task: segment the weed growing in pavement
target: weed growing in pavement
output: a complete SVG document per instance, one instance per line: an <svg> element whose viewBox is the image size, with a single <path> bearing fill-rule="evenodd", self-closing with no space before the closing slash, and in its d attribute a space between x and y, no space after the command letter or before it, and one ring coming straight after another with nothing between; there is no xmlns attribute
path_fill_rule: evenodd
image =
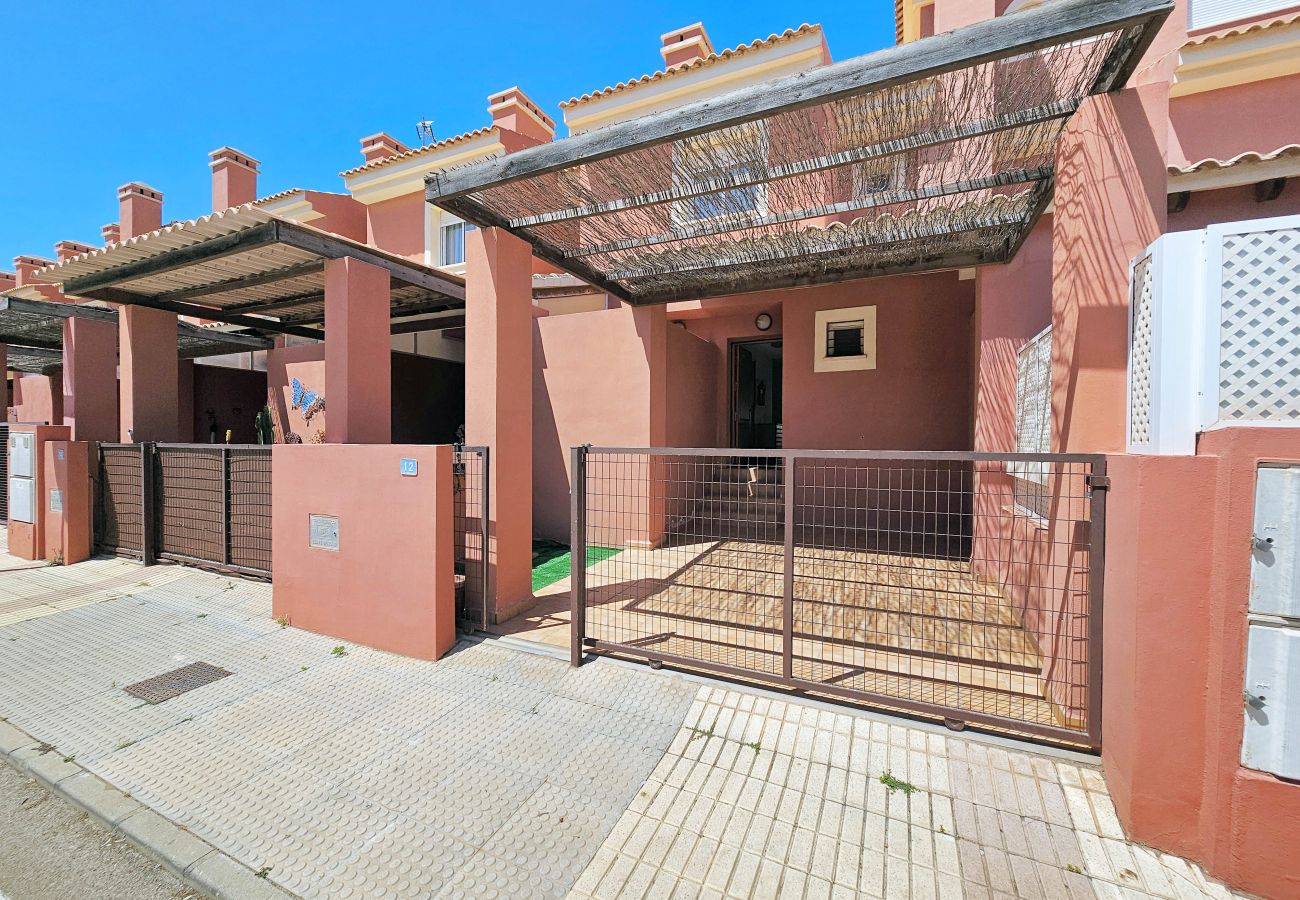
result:
<svg viewBox="0 0 1300 900"><path fill-rule="evenodd" d="M263 879L267 879L272 868L269 866L263 866L255 872L255 877Z"/></svg>
<svg viewBox="0 0 1300 900"><path fill-rule="evenodd" d="M1082 869L1077 865L1072 863L1066 865L1066 870L1074 874L1082 874Z"/></svg>
<svg viewBox="0 0 1300 900"><path fill-rule="evenodd" d="M281 615L274 619L275 623L282 629L286 628L290 625L290 621L287 616Z"/></svg>
<svg viewBox="0 0 1300 900"><path fill-rule="evenodd" d="M121 741L116 747L115 750L120 750L125 749L133 745L137 741L131 740Z"/></svg>
<svg viewBox="0 0 1300 900"><path fill-rule="evenodd" d="M756 740L752 742L744 742L744 746L749 747L757 753L761 750L761 746L760 742Z"/></svg>
<svg viewBox="0 0 1300 900"><path fill-rule="evenodd" d="M912 784L896 778L889 772L885 771L879 776L879 780L890 792L901 790L905 795L909 795L918 789Z"/></svg>
<svg viewBox="0 0 1300 900"><path fill-rule="evenodd" d="M209 613L201 613L197 615L197 618L202 619L207 617Z"/></svg>
<svg viewBox="0 0 1300 900"><path fill-rule="evenodd" d="M62 761L65 763L71 763L75 761L75 755L63 756Z"/></svg>
<svg viewBox="0 0 1300 900"><path fill-rule="evenodd" d="M331 654L337 657L339 657L347 655L347 651L344 645L337 645L331 650Z"/></svg>
<svg viewBox="0 0 1300 900"><path fill-rule="evenodd" d="M303 672L308 671L309 666L303 665L301 666L300 667L300 672Z"/></svg>
<svg viewBox="0 0 1300 900"><path fill-rule="evenodd" d="M692 727L691 730L693 734L690 740L693 741L698 738L703 738L707 739L714 736L714 730L711 725L709 728L705 729L697 727Z"/></svg>

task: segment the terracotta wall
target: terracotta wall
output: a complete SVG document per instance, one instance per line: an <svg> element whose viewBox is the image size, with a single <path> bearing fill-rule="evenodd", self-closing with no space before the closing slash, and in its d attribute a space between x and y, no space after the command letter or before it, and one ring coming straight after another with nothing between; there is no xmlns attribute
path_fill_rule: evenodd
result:
<svg viewBox="0 0 1300 900"><path fill-rule="evenodd" d="M215 443L226 443L226 430L232 431L230 443L256 443L257 438L254 426L255 417L266 403L268 381L266 372L202 365L193 365L192 441L209 444L215 423Z"/></svg>
<svg viewBox="0 0 1300 900"><path fill-rule="evenodd" d="M13 380L12 397L13 422L61 425L63 420L62 385L60 376L24 375Z"/></svg>
<svg viewBox="0 0 1300 900"><path fill-rule="evenodd" d="M570 447L586 443L609 446L648 446L651 442L651 363L654 353L652 311L624 308L534 319L533 380L533 534L565 543L569 542Z"/></svg>
<svg viewBox="0 0 1300 900"><path fill-rule="evenodd" d="M1103 758L1108 786L1131 839L1205 862L1212 874L1248 892L1267 897L1300 897L1300 869L1293 865L1295 835L1300 833L1300 785L1240 767L1246 629L1256 468L1261 461L1300 461L1300 433L1282 428L1230 428L1201 435L1197 457L1112 457L1107 530L1104 738Z"/></svg>
<svg viewBox="0 0 1300 900"><path fill-rule="evenodd" d="M367 243L382 248L387 251L423 261L425 249L425 230L426 204L422 192L415 192L372 204L367 207Z"/></svg>
<svg viewBox="0 0 1300 900"><path fill-rule="evenodd" d="M445 445L331 445L276 445L272 451L273 613L301 628L396 653L436 660L455 642L455 606L451 448ZM314 514L338 517L338 550L311 547L309 517ZM402 476L400 468L402 458L416 459L417 475Z"/></svg>
<svg viewBox="0 0 1300 900"><path fill-rule="evenodd" d="M1281 195L1272 201L1261 203L1255 199L1254 186L1249 185L1192 193L1186 206L1181 212L1168 214L1168 230L1172 232L1198 230L1212 224L1300 214L1300 185L1292 178L1286 184Z"/></svg>
<svg viewBox="0 0 1300 900"><path fill-rule="evenodd" d="M327 411L315 412L309 422L304 416L302 409L293 409L292 379L297 378L305 388L324 396L325 382L324 343L313 343L284 348L276 348L267 352L267 402L271 409L277 443L323 443Z"/></svg>
<svg viewBox="0 0 1300 900"><path fill-rule="evenodd" d="M761 338L782 338L782 314L781 295L777 292L771 292L756 299L748 297L727 298L731 303L706 315L694 315L694 311L682 319L690 332L711 344L713 348L715 374L712 404L716 415L712 437L705 446L727 447L731 444L730 423L730 346L733 341ZM756 317L764 312L773 317L773 325L765 332L759 331L754 323ZM668 316L673 319L675 304L669 307Z"/></svg>
<svg viewBox="0 0 1300 900"><path fill-rule="evenodd" d="M1294 117L1277 113L1300 106L1300 75L1275 78L1174 98L1169 101L1170 138L1169 151L1171 165L1184 165L1208 158L1226 160L1245 152L1266 153L1297 141Z"/></svg>
<svg viewBox="0 0 1300 900"><path fill-rule="evenodd" d="M974 309L974 282L959 280L955 272L921 276L905 276L852 282L783 292L784 443L787 448L942 450L970 450L972 393L970 328ZM814 373L813 365L815 313L819 310L863 305L877 306L877 369L864 371Z"/></svg>

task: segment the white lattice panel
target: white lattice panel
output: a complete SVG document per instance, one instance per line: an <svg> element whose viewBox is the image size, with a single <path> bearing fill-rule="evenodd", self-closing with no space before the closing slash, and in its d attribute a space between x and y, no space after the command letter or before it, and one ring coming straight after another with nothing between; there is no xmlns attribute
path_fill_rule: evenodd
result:
<svg viewBox="0 0 1300 900"><path fill-rule="evenodd" d="M1152 258L1149 254L1137 262L1133 269L1132 328L1130 395L1130 443L1134 445L1148 445L1151 441L1152 386L1153 376L1153 322L1154 316Z"/></svg>
<svg viewBox="0 0 1300 900"><path fill-rule="evenodd" d="M1225 234L1222 247L1219 382L1219 411L1221 420L1260 420L1283 421L1300 419L1300 227Z"/></svg>

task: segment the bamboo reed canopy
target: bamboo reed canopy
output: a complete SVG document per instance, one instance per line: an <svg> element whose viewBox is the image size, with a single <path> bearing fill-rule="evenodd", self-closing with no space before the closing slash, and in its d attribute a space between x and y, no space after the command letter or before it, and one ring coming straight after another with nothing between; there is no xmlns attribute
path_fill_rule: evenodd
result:
<svg viewBox="0 0 1300 900"><path fill-rule="evenodd" d="M532 243L535 254L633 304L649 304L880 275L979 265L1009 260L1052 197L1055 145L1065 123L1087 96L1121 88L1171 9L1172 0L1058 0L1036 8L503 156L431 174L426 180L426 200L481 226L503 228Z"/></svg>

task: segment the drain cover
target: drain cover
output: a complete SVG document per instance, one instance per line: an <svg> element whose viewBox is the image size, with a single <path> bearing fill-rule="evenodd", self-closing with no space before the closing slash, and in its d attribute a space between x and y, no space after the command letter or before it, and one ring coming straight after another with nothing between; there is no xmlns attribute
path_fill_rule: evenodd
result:
<svg viewBox="0 0 1300 900"><path fill-rule="evenodd" d="M233 674L221 668L202 662L196 662L156 676L129 685L124 688L125 692L150 704L160 703Z"/></svg>

